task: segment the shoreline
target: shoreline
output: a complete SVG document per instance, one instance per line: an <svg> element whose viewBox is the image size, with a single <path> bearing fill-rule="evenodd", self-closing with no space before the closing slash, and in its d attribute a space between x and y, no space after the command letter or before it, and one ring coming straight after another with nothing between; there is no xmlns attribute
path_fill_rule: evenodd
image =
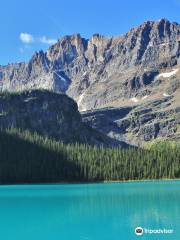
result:
<svg viewBox="0 0 180 240"><path fill-rule="evenodd" d="M128 183L133 182L152 182L167 181L180 181L180 178L171 179L167 178L163 178L161 179L147 179L133 180L116 180L112 181L114 180L110 181L112 180L108 181L104 181L103 183L126 183L130 182Z"/></svg>
<svg viewBox="0 0 180 240"><path fill-rule="evenodd" d="M147 182L151 182L170 181L180 181L180 178L172 179L165 178L161 179L149 179L131 180L111 180L88 182L64 182L46 183L14 183L0 184L0 187L5 186L24 186L24 185L28 186L34 185L32 186L41 185L71 185L71 184L73 185L78 184L76 185L85 184L103 184L120 183L138 183Z"/></svg>

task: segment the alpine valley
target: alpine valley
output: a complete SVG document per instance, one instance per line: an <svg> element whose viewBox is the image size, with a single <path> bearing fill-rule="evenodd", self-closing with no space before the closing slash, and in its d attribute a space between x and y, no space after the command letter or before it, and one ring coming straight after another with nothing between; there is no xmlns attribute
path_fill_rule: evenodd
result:
<svg viewBox="0 0 180 240"><path fill-rule="evenodd" d="M40 146L42 135L45 140L42 148L46 150L46 144L54 151L65 148L65 154L71 154L79 162L85 152L89 153L83 159L95 159L92 165L96 171L90 171L87 178L87 165L82 165L68 178L77 180L81 177L85 180L130 179L174 177L178 178L180 174L179 163L179 147L170 148L162 147L160 153L156 154L154 149L152 156L143 149L154 143L167 141L177 145L180 140L180 23L170 22L166 19L156 21L146 21L141 25L132 29L127 33L121 36L103 36L95 33L90 39L86 39L77 34L62 37L45 52L35 52L31 59L27 62L9 64L5 66L0 66L0 113L1 141L6 141L15 144L14 137L21 139L22 143L28 139L30 147L34 149L30 143L35 142ZM103 159L101 163L105 168L113 170L112 165L108 162L111 158L116 160L117 156L122 160L118 165L125 169L129 169L127 174L119 176L118 167L116 172L109 173L102 176L97 166L102 169L99 159ZM158 162L150 162L151 157L159 162L167 157L162 155L165 148L169 152L177 150L169 159L170 165L166 166L164 171ZM131 163L127 159L138 154L138 160L136 164L144 169L144 163L149 164L146 170L137 170L136 165L131 170ZM30 182L31 175L23 175L20 181ZM60 140L65 144L75 144L76 153L72 154L75 149L70 145L58 145ZM113 148L118 146L122 147L122 153L117 147L112 154ZM14 171L9 169L5 179ZM7 155L2 146L1 154ZM147 172L152 168L156 169L156 172ZM50 181L60 180L57 176ZM123 163L123 156L128 156ZM65 172L63 180L68 176ZM20 174L25 174L24 168ZM85 143L91 146L80 145ZM19 142L19 150L22 144ZM141 156L147 156L142 160ZM161 165L165 166L167 161ZM18 174L15 178L19 179ZM108 160L104 161L106 156Z"/></svg>

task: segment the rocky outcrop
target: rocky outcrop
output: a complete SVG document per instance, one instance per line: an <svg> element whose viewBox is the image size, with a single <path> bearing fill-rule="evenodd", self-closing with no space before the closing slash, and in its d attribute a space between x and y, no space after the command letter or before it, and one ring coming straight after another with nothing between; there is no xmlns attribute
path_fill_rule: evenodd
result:
<svg viewBox="0 0 180 240"><path fill-rule="evenodd" d="M88 126L82 122L81 116L78 110L77 104L70 98L63 94L55 93L45 90L35 90L31 91L26 91L19 93L9 94L11 93L0 93L0 128L3 129L11 128L12 127L39 133L40 135L44 136L58 140L61 140L66 143L77 142L109 146L120 143L113 140L101 133L97 131L92 129Z"/></svg>
<svg viewBox="0 0 180 240"><path fill-rule="evenodd" d="M180 141L180 107L175 107L171 108L172 102L172 97L165 97L161 100L157 100L148 102L139 106L128 107L118 108L108 108L99 110L83 112L82 115L83 121L98 130L112 138L116 139L118 141L123 141L129 144L137 146L142 146L146 142L157 140L169 140Z"/></svg>

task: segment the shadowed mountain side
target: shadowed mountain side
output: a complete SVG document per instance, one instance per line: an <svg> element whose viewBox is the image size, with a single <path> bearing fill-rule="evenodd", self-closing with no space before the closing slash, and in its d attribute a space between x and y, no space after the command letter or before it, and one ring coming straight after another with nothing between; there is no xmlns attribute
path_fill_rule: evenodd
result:
<svg viewBox="0 0 180 240"><path fill-rule="evenodd" d="M0 134L0 184L6 184L29 183L48 183L68 181L77 181L81 180L77 176L77 172L79 172L79 167L73 162L69 160L67 155L61 151L59 152L54 149L49 149L42 145L37 144L21 138L20 136L10 134L1 131Z"/></svg>
<svg viewBox="0 0 180 240"><path fill-rule="evenodd" d="M121 108L107 108L91 111L81 112L82 118L85 123L90 125L93 129L97 129L104 134L120 142L123 141L123 137L124 129L119 127L116 122L116 120L122 119L126 116L127 116L129 112L134 108L130 107L123 107Z"/></svg>
<svg viewBox="0 0 180 240"><path fill-rule="evenodd" d="M85 144L65 144L61 142L46 138L37 134L33 134L28 131L21 131L15 128L3 131L0 131L0 184L45 183L76 182L91 182L109 180L132 180L149 179L172 178L180 178L180 151L179 144L169 142L151 146L147 149L135 148L107 148L92 146Z"/></svg>
<svg viewBox="0 0 180 240"><path fill-rule="evenodd" d="M64 94L57 93L51 92L47 90L31 90L33 91L28 91L13 93L0 93L0 128L5 129L13 127L24 130L28 130L32 132L36 132L45 137L60 140L66 143L73 143L77 142L82 143L87 143L93 145L115 146L120 145L125 146L129 145L122 143L107 136L101 133L82 122L82 119L77 106L76 102L69 97Z"/></svg>

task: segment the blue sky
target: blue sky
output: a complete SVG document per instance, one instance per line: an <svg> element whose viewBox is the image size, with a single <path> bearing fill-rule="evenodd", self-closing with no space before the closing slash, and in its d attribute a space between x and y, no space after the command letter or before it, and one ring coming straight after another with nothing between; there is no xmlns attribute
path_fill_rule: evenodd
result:
<svg viewBox="0 0 180 240"><path fill-rule="evenodd" d="M50 44L54 43L56 39L68 34L79 33L84 37L88 38L94 33L99 33L105 35L120 35L126 32L131 28L140 24L146 20L154 20L166 17L171 21L175 21L180 23L180 0L152 0L148 1L142 0L63 0L7 0L5 1L1 1L0 12L0 65L4 65L8 63L26 61L30 58L34 51L41 50L41 49L46 50Z"/></svg>

